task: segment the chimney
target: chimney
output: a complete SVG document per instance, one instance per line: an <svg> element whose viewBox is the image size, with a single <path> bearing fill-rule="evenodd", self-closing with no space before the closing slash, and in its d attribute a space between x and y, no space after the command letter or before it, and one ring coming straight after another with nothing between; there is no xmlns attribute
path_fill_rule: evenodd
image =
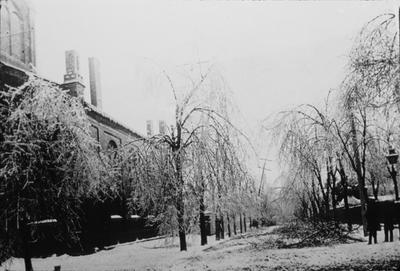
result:
<svg viewBox="0 0 400 271"><path fill-rule="evenodd" d="M100 77L100 65L98 59L90 56L89 61L89 71L90 87L91 103L94 107L95 106L101 110L102 108L102 95Z"/></svg>
<svg viewBox="0 0 400 271"><path fill-rule="evenodd" d="M84 86L82 82L83 78L80 74L79 60L79 56L77 52L74 50L70 50L65 52L66 73L64 76L64 83L59 86L63 89L68 90L69 90L70 95L84 99L83 98L83 94L85 86Z"/></svg>
<svg viewBox="0 0 400 271"><path fill-rule="evenodd" d="M159 134L164 135L166 134L166 122L164 120L160 120L159 123Z"/></svg>
<svg viewBox="0 0 400 271"><path fill-rule="evenodd" d="M146 122L147 132L147 136L149 136L149 137L153 135L153 124L152 120L147 120Z"/></svg>

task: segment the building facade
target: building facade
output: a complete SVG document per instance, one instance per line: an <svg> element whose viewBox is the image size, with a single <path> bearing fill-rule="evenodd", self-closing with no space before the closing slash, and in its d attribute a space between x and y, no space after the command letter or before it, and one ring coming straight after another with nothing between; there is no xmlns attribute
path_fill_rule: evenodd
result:
<svg viewBox="0 0 400 271"><path fill-rule="evenodd" d="M31 4L26 0L2 0L0 3L0 34L1 32L0 41L0 61L7 63L11 66L32 72L34 72L36 64L35 45L35 36L33 14Z"/></svg>
<svg viewBox="0 0 400 271"><path fill-rule="evenodd" d="M89 62L90 88L91 103L85 103L88 116L91 123L91 134L100 144L103 149L116 148L129 142L135 141L144 137L126 126L117 121L102 111L101 86L100 69L99 62L96 58L90 57ZM64 82L59 86L63 89L67 90L72 95L82 99L83 100L85 88L82 77L80 73L80 61L78 53L73 50L65 52L66 73L64 76Z"/></svg>
<svg viewBox="0 0 400 271"><path fill-rule="evenodd" d="M76 247L68 247L63 242L54 239L55 228L51 225L43 225L43 228L37 230L42 234L41 241L31 245L35 256L49 256L59 249L61 254L72 250L72 253L80 253L82 249L87 252L93 252L94 247L102 247L120 242L132 241L138 238L154 236L157 232L155 227L146 226L144 218L136 219L131 219L124 224L119 220L111 219L116 215L124 215L125 209L124 202L120 199L110 199L103 202L98 202L89 198L84 200L82 206L83 214L80 218L81 222L81 244ZM0 28L0 89L8 85L15 87L21 85L28 80L30 76L36 76L36 61L34 36L35 32L32 14L32 8L26 0L0 0L1 23ZM100 68L99 61L91 57L89 61L90 88L91 102L85 102L83 98L86 90L80 71L80 60L77 51L71 50L65 53L66 70L62 83L56 84L62 89L67 90L69 94L81 98L90 123L90 133L99 143L102 149L117 148L127 143L143 139L142 135L103 112L102 107Z"/></svg>
<svg viewBox="0 0 400 271"><path fill-rule="evenodd" d="M0 0L0 49L0 82L14 86L20 85L27 80L30 74L36 74L35 31L32 7L28 0ZM118 147L125 143L143 138L143 136L117 121L102 111L102 103L100 69L99 61L94 58L89 58L90 91L91 103L88 103L83 100L85 88L82 77L80 73L80 60L77 52L73 50L65 52L66 74L65 72L63 83L58 85L63 89L67 90L72 96L81 97L86 109L87 114L91 123L91 134L100 144L103 149Z"/></svg>

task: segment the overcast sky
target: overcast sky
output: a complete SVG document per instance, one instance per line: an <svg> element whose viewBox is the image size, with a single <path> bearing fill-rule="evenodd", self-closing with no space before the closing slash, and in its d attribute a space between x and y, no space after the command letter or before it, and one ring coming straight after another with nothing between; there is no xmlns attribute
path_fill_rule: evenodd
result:
<svg viewBox="0 0 400 271"><path fill-rule="evenodd" d="M101 64L103 107L104 111L137 131L145 133L145 120L170 119L173 113L161 97L170 90L160 89L158 93L150 92L145 79L166 68L202 61L214 63L222 73L234 94L235 99L249 126L244 129L255 132L257 123L270 115L288 107L302 103L320 103L329 90L338 86L343 78L346 59L356 34L365 23L376 16L386 12L396 13L400 2L390 1L284 1L160 1L102 0L32 0L36 15L37 61L39 73L48 79L61 82L65 71L64 50L75 49L79 52L83 76L87 86L86 99L89 100L88 68L87 57L96 56ZM274 178L278 173L275 165L271 165L273 172L269 174Z"/></svg>

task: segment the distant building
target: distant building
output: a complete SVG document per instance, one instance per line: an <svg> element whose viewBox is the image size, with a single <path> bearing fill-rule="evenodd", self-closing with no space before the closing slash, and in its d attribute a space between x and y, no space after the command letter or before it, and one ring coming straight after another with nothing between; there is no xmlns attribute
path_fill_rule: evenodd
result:
<svg viewBox="0 0 400 271"><path fill-rule="evenodd" d="M165 135L167 132L167 125L165 121L163 120L159 120L158 123L158 132L154 129L153 120L147 120L146 122L146 126L147 136L150 137L156 135Z"/></svg>
<svg viewBox="0 0 400 271"><path fill-rule="evenodd" d="M147 120L146 122L146 126L147 136L149 137L153 136L153 121L151 120Z"/></svg>
<svg viewBox="0 0 400 271"><path fill-rule="evenodd" d="M165 130L167 129L166 122L164 120L160 120L159 123L159 134L164 135L165 135L167 131Z"/></svg>

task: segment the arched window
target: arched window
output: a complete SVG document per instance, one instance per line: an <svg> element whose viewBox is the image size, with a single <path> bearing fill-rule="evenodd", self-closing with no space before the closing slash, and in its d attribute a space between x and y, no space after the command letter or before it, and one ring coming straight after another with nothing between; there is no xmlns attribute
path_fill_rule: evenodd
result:
<svg viewBox="0 0 400 271"><path fill-rule="evenodd" d="M110 140L107 146L107 151L109 154L110 159L115 159L117 155L117 149L118 147L115 141L114 140Z"/></svg>
<svg viewBox="0 0 400 271"><path fill-rule="evenodd" d="M1 23L0 35L1 49L1 54L4 54L11 55L11 34L10 17L10 13L7 7L3 5L1 9L1 15L0 13Z"/></svg>
<svg viewBox="0 0 400 271"><path fill-rule="evenodd" d="M24 33L23 32L23 26L22 21L18 14L14 12L13 11L11 18L11 50L12 56L16 57L19 61L24 61L24 41L23 37Z"/></svg>
<svg viewBox="0 0 400 271"><path fill-rule="evenodd" d="M107 147L108 150L117 149L118 146L117 145L115 141L114 140L110 140Z"/></svg>

